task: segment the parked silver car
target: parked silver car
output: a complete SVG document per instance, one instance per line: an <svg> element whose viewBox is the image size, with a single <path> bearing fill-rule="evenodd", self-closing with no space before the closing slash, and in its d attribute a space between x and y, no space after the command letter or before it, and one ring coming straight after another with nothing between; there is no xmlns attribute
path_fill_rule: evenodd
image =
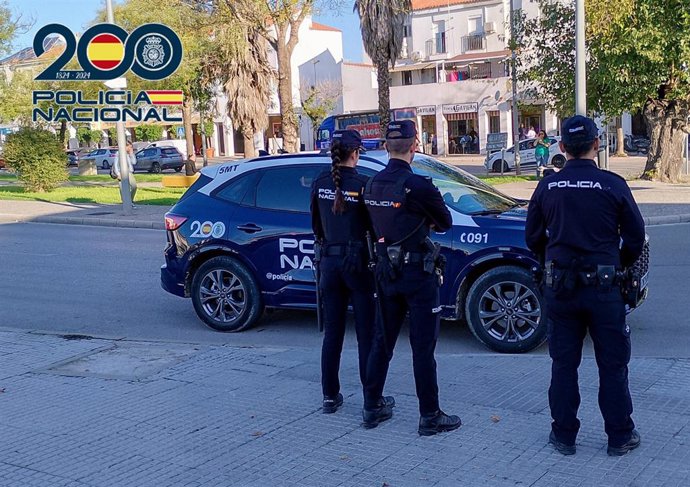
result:
<svg viewBox="0 0 690 487"><path fill-rule="evenodd" d="M87 154L82 157L82 159L93 159L97 167L104 169L108 169L112 167L117 156L118 152L117 148L102 148L100 149L96 149Z"/></svg>
<svg viewBox="0 0 690 487"><path fill-rule="evenodd" d="M184 166L184 158L177 148L173 147L149 147L139 151L135 154L137 162L135 166L135 171L146 171L156 173L160 173L164 170L169 169L173 169L179 173Z"/></svg>

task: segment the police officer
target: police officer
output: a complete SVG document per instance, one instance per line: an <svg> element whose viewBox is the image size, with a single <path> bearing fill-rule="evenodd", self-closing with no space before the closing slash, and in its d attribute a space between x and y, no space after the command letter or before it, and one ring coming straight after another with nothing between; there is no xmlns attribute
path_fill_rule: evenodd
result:
<svg viewBox="0 0 690 487"><path fill-rule="evenodd" d="M576 450L575 444L580 424L577 415L580 399L578 387L578 367L581 361L584 336L588 331L592 339L600 377L599 404L608 437L608 455L623 455L640 445L640 437L631 418L632 402L628 386L628 365L631 353L630 330L625 321L625 306L618 281L621 269L632 265L642 253L645 239L644 222L625 180L617 175L597 168L594 159L599 148L598 132L595 124L590 118L575 116L563 121L560 148L566 153L567 161L564 168L540 181L530 202L526 226L526 242L530 249L545 260L544 296L546 301L549 350L552 361L552 376L548 396L553 421L549 441L561 454L572 455Z"/></svg>
<svg viewBox="0 0 690 487"><path fill-rule="evenodd" d="M431 228L438 232L444 232L452 226L451 216L438 190L428 178L413 174L411 165L418 143L415 124L410 121L391 122L387 127L386 148L390 157L387 167L370 180L365 189L365 202L371 216L377 239L376 247L377 259L376 275L380 291L380 322L368 364L364 396L363 425L366 429L375 427L392 416L392 409L380 400L395 344L407 312L409 312L410 341L413 355L413 367L420 414L419 435L430 435L458 428L461 424L460 417L447 415L440 410L434 353L439 331L440 319L438 262L427 262L435 249L428 237Z"/></svg>
<svg viewBox="0 0 690 487"><path fill-rule="evenodd" d="M354 312L359 358L360 380L364 383L365 372L374 332L375 309L373 276L367 269L366 233L373 229L363 201L362 194L367 178L358 174L356 168L362 144L360 134L353 130L334 131L331 147L332 169L321 174L313 183L311 198L312 226L316 239L320 244L320 291L322 296L324 312L324 335L321 360L323 400L323 413L334 413L343 404L343 396L340 391L339 368L344 338L348 304L351 299ZM395 404L392 397L380 399L391 407Z"/></svg>

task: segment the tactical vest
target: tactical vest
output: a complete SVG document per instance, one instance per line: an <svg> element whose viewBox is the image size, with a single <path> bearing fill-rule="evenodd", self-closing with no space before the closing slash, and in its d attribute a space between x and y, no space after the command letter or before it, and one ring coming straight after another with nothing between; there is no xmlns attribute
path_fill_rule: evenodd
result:
<svg viewBox="0 0 690 487"><path fill-rule="evenodd" d="M364 184L365 178L357 175L342 173L341 190L345 199L345 208L342 214L334 214L332 209L335 199L336 189L329 170L319 175L315 183L315 189L320 218L324 234L324 245L345 244L352 241L359 241L364 242L368 224L368 218L363 204L361 195Z"/></svg>
<svg viewBox="0 0 690 487"><path fill-rule="evenodd" d="M414 174L404 173L392 181L383 181L372 178L367 182L364 192L364 200L372 221L377 238L383 238L386 244L389 245L401 243L404 249L414 251L418 250L421 244L429 234L429 226L425 224L425 217L410 212L407 206L407 197L404 183Z"/></svg>

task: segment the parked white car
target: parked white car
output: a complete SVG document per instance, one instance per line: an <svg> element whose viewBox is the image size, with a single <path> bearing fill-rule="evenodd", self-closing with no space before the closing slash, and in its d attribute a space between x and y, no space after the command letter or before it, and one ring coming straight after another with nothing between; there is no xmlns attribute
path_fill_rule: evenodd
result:
<svg viewBox="0 0 690 487"><path fill-rule="evenodd" d="M519 146L521 161L520 168L536 168L536 160L534 143L536 139L531 138L519 141ZM549 156L548 165L556 167L562 167L566 161L565 154L559 149L560 136L548 136L552 142L549 148ZM490 155L485 162L485 166L489 172L501 172L501 152L499 151ZM503 161L503 172L513 171L515 164L514 145L505 150L505 158Z"/></svg>

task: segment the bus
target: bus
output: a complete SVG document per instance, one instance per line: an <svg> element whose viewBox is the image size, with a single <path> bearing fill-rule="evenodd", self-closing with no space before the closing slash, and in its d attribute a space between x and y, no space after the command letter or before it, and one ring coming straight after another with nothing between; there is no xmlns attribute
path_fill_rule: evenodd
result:
<svg viewBox="0 0 690 487"><path fill-rule="evenodd" d="M378 111L356 113L337 115L327 117L320 125L318 131L314 149L317 150L328 149L333 132L337 130L351 129L359 132L363 140L364 147L368 149L379 148L381 140Z"/></svg>

